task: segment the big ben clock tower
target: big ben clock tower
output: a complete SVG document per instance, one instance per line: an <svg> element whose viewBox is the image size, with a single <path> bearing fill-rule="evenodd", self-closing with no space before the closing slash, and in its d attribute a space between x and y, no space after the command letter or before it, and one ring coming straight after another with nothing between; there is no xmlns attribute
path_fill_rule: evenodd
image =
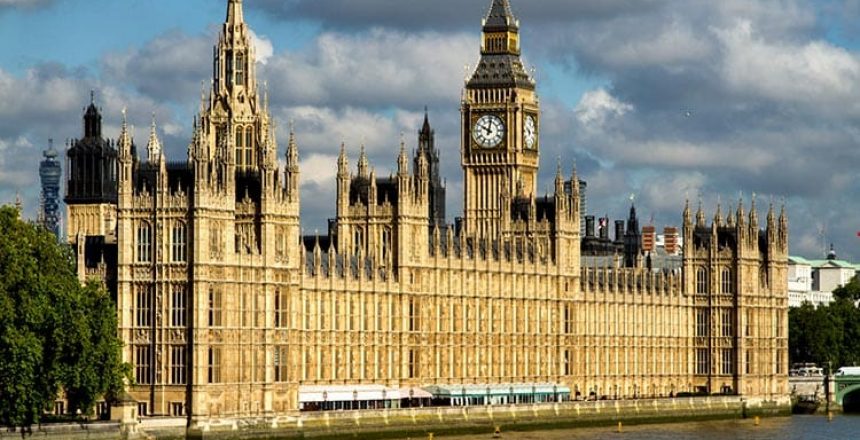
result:
<svg viewBox="0 0 860 440"><path fill-rule="evenodd" d="M501 231L501 203L508 197L502 197L505 193L512 197L531 197L536 191L539 157L539 101L535 92L535 82L526 71L520 57L519 23L513 15L508 0L493 0L483 25L480 61L473 75L467 80L462 101L462 163L465 175L465 231L467 235L491 239L498 237L506 231Z"/></svg>

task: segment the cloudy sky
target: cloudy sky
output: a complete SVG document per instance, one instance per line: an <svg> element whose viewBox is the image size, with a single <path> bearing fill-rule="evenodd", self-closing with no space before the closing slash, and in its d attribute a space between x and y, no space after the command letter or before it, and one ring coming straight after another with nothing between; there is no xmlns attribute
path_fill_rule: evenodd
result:
<svg viewBox="0 0 860 440"><path fill-rule="evenodd" d="M589 207L594 214L624 217L632 193L644 222L659 226L679 224L685 198L704 201L709 218L720 200L725 212L756 194L762 218L769 203L786 203L790 214L792 254L817 258L832 241L842 257L860 260L860 172L860 0L511 0L522 25L525 62L535 69L542 105L542 189L550 187L559 156L569 170L574 160L589 185ZM246 18L256 35L260 79L268 81L273 114L281 124L281 140L288 121L294 118L303 161L303 223L306 230L322 229L334 210L334 163L341 141L346 142L355 164L359 143L365 143L380 176L393 170L401 131L414 147L425 104L429 108L449 187L448 202L451 216L461 213L462 172L459 167L459 98L467 67L478 59L480 23L490 0L245 0ZM181 160L188 143L192 117L199 104L201 81L208 81L217 26L224 18L226 0L0 0L0 203L11 201L20 192L32 217L38 202L38 160L50 137L60 145L81 134L81 116L92 89L104 112L107 136L116 137L122 107L127 106L140 144L145 142L151 112L156 113L169 156Z"/></svg>

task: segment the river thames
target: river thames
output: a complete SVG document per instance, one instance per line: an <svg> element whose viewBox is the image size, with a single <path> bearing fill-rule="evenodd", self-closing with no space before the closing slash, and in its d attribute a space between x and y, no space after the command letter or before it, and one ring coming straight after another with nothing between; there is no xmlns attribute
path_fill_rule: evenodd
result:
<svg viewBox="0 0 860 440"><path fill-rule="evenodd" d="M744 440L807 440L860 439L860 415L836 415L830 423L825 416L799 416L761 419L759 426L755 426L753 419L656 425L623 426L623 433L616 433L616 427L592 428L565 430L526 432L502 432L501 439L534 440L601 439L646 440L676 440L680 439L713 440L731 439ZM441 437L448 440L483 440L492 438L492 434L450 437Z"/></svg>

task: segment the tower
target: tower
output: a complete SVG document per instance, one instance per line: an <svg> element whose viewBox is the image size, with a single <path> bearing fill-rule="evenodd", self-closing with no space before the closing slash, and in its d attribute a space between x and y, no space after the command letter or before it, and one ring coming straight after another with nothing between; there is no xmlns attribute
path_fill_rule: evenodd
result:
<svg viewBox="0 0 860 440"><path fill-rule="evenodd" d="M74 241L77 235L90 236L104 236L113 234L116 220L117 182L117 151L109 141L102 137L102 116L95 104L94 93L91 93L91 103L85 110L83 121L84 135L82 139L74 140L67 153L68 162L67 166L68 178L65 201L67 206L67 233L70 241Z"/></svg>
<svg viewBox="0 0 860 440"><path fill-rule="evenodd" d="M468 235L484 238L493 238L501 234L501 198L503 186L516 190L513 198L528 198L536 195L539 154L539 101L535 91L535 82L525 70L520 55L519 23L513 15L508 0L493 0L488 14L483 23L481 57L478 65L470 79L466 83L461 104L462 160L465 176L465 230Z"/></svg>
<svg viewBox="0 0 860 440"><path fill-rule="evenodd" d="M446 223L446 189L442 182L439 161L439 151L435 146L435 132L431 127L429 120L429 116L426 107L424 121L422 128L419 132L418 150L414 159L414 170L420 170L419 164L423 158L427 167L427 171L429 179L429 215L431 228L437 227L444 228Z"/></svg>
<svg viewBox="0 0 860 440"><path fill-rule="evenodd" d="M60 225L61 214L59 210L60 196L59 194L62 171L61 163L57 160L58 154L53 145L52 138L49 142L49 149L43 152L44 160L41 162L39 172L42 186L41 197L40 217L42 221L43 226L52 233L59 239L61 234Z"/></svg>

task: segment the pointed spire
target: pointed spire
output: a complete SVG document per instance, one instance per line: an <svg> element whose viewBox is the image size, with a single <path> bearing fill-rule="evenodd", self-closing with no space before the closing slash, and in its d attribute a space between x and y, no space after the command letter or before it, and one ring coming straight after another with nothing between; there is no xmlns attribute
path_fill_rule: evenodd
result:
<svg viewBox="0 0 860 440"><path fill-rule="evenodd" d="M683 220L685 225L690 225L692 222L692 218L689 198L688 197L685 201L685 207L683 213Z"/></svg>
<svg viewBox="0 0 860 440"><path fill-rule="evenodd" d="M497 31L514 30L518 29L518 22L513 14L508 0L492 0L488 13L484 21L484 25L483 27L485 32L492 31Z"/></svg>
<svg viewBox="0 0 860 440"><path fill-rule="evenodd" d="M722 215L721 200L719 199L718 198L717 209L714 216L714 224L719 227L723 226L722 225Z"/></svg>
<svg viewBox="0 0 860 440"><path fill-rule="evenodd" d="M338 175L341 177L346 177L349 175L348 164L348 158L346 152L345 143L342 143L340 149L338 160Z"/></svg>
<svg viewBox="0 0 860 440"><path fill-rule="evenodd" d="M152 116L151 129L149 139L147 147L148 153L148 161L151 163L156 163L160 161L162 154L162 146L157 134L157 125L155 113L153 111Z"/></svg>
<svg viewBox="0 0 860 440"><path fill-rule="evenodd" d="M744 225L746 220L745 217L745 213L744 208L743 199L741 196L739 199L738 206L736 214L736 221L738 226L742 226Z"/></svg>
<svg viewBox="0 0 860 440"><path fill-rule="evenodd" d="M292 170L298 170L299 162L299 158L298 147L296 139L294 125L294 121L290 120L289 138L289 142L287 152L287 163L288 167Z"/></svg>
<svg viewBox="0 0 860 440"><path fill-rule="evenodd" d="M758 222L758 216L756 204L756 195L757 194L753 193L750 211L749 216L750 228L757 228Z"/></svg>
<svg viewBox="0 0 860 440"><path fill-rule="evenodd" d="M423 134L428 134L432 131L429 121L429 115L428 108L426 105L424 108L424 120L421 132Z"/></svg>
<svg viewBox="0 0 860 440"><path fill-rule="evenodd" d="M767 216L767 226L770 230L774 229L776 225L776 221L775 210L773 203L771 202L769 206L769 208Z"/></svg>
<svg viewBox="0 0 860 440"><path fill-rule="evenodd" d="M228 0L228 6L226 22L228 24L239 24L244 23L243 9L242 0Z"/></svg>
<svg viewBox="0 0 860 440"><path fill-rule="evenodd" d="M400 152L398 158L398 174L402 176L408 175L409 171L408 168L408 164L409 160L404 137L404 133L401 133L400 146Z"/></svg>
<svg viewBox="0 0 860 440"><path fill-rule="evenodd" d="M369 166L369 161L366 152L365 145L362 143L360 147L360 151L358 163L358 173L359 177L365 178L368 176Z"/></svg>
<svg viewBox="0 0 860 440"><path fill-rule="evenodd" d="M703 204L701 200L700 198L698 210L696 216L696 223L697 227L705 227L706 225L705 215L703 209Z"/></svg>
<svg viewBox="0 0 860 440"><path fill-rule="evenodd" d="M119 150L119 155L128 157L131 153L131 146L132 142L127 119L127 109L124 107L122 110L122 119L121 130L118 142Z"/></svg>
<svg viewBox="0 0 860 440"><path fill-rule="evenodd" d="M785 229L787 229L787 222L788 222L786 210L785 201L783 201L782 204L779 219L780 226Z"/></svg>
<svg viewBox="0 0 860 440"><path fill-rule="evenodd" d="M23 211L23 201L21 195L19 191L16 191L15 202L15 207L18 213L19 220L21 218Z"/></svg>

